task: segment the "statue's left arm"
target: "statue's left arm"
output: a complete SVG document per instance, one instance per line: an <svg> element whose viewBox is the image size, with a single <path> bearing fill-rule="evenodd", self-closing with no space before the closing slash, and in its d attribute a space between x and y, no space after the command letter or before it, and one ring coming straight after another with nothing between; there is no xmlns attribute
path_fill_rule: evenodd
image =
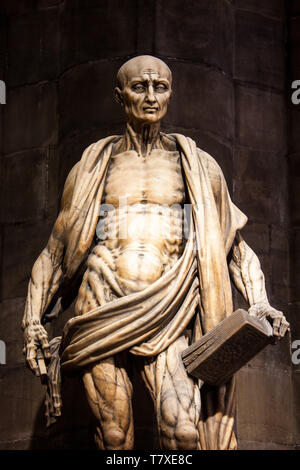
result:
<svg viewBox="0 0 300 470"><path fill-rule="evenodd" d="M262 318L266 318L271 322L273 329L273 334L278 342L284 336L289 329L289 324L286 320L282 312L270 306L266 292L264 275L262 271L258 257L243 239L239 231L238 231L235 238L231 252L232 256L229 265L229 269L233 282L250 306L249 310L249 314Z"/></svg>
<svg viewBox="0 0 300 470"><path fill-rule="evenodd" d="M265 286L265 280L258 257L242 238L240 231L247 222L247 217L232 203L223 173L216 161L209 155L202 151L199 155L205 158L210 181L219 215L221 229L224 236L226 252L230 258L229 263L229 271L232 279L235 285L250 306L249 313L260 318L267 318L272 325L274 335L277 340L281 339L289 329L289 324L286 320L282 312L277 310L270 305L268 299Z"/></svg>

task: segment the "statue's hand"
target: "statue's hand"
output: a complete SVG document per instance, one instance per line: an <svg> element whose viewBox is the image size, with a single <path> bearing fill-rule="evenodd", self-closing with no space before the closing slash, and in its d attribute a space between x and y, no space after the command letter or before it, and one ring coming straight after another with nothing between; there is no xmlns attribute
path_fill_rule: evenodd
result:
<svg viewBox="0 0 300 470"><path fill-rule="evenodd" d="M273 330L273 335L276 343L285 336L286 332L290 330L290 326L282 312L275 309L275 308L271 307L269 303L266 302L256 303L256 304L252 305L248 311L249 314L257 317L262 320L267 319L271 323Z"/></svg>
<svg viewBox="0 0 300 470"><path fill-rule="evenodd" d="M40 376L40 371L37 360L37 354L39 350L42 355L43 359L50 359L51 355L50 352L50 348L48 340L48 335L46 331L40 322L35 322L29 324L24 331L24 347L23 352L26 357L26 364L32 371L36 376Z"/></svg>

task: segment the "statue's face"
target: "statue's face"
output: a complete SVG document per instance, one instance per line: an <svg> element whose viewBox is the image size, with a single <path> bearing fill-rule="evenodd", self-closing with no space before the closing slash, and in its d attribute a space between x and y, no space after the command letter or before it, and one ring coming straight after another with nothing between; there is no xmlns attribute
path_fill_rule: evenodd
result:
<svg viewBox="0 0 300 470"><path fill-rule="evenodd" d="M127 67L123 75L123 83L122 90L118 89L120 95L119 102L123 105L128 121L134 124L136 122L147 124L159 122L166 114L169 101L172 93L170 72L167 66L161 61L154 58L140 59L136 60L132 60L129 67Z"/></svg>

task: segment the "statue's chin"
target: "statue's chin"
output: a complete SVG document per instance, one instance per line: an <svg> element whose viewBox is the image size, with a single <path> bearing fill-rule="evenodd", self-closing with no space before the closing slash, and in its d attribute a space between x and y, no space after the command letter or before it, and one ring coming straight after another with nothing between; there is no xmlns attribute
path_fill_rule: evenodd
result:
<svg viewBox="0 0 300 470"><path fill-rule="evenodd" d="M161 111L143 111L145 112L138 114L140 115L132 116L126 116L128 117L128 121L134 129L135 128L137 124L138 126L142 124L147 126L148 125L152 125L160 122L166 113L166 112L162 113Z"/></svg>

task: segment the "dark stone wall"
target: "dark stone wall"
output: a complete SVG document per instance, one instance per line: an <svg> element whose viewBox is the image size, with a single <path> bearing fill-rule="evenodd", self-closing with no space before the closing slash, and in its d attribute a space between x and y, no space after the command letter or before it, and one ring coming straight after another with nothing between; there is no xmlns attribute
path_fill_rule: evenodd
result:
<svg viewBox="0 0 300 470"><path fill-rule="evenodd" d="M300 339L300 242L300 217L299 213L300 201L300 194L299 190L300 184L300 105L294 105L289 99L289 124L288 143L289 165L290 223L290 267L291 271L290 278L290 302L289 307L291 323L293 327L291 330L291 340L294 342ZM288 65L288 82L290 87L294 80L299 80L300 74L300 2L294 0L290 2L288 13L289 29L289 37L290 51ZM300 445L300 364L294 364L293 369L293 380L294 406L295 411L294 420L294 435L299 449Z"/></svg>
<svg viewBox="0 0 300 470"><path fill-rule="evenodd" d="M213 155L223 169L233 200L250 218L244 233L245 239L259 256L265 276L270 302L288 315L292 323L292 338L300 338L300 324L298 318L297 275L299 224L297 213L297 171L299 156L297 127L299 110L287 104L288 70L299 71L298 29L300 7L297 2L287 11L284 0L147 0L11 0L0 9L0 79L5 79L8 87L7 104L0 106L2 207L1 212L1 290L0 339L7 343L7 365L0 365L0 449L91 448L90 420L79 379L68 379L64 385L64 414L59 423L49 431L44 429L43 388L23 365L21 323L29 275L34 261L46 243L56 216L64 180L86 146L104 136L123 132L124 118L112 95L116 72L124 61L137 54L153 54L165 60L174 73L174 96L162 129L168 132L180 132L195 139L200 147ZM275 347L270 346L237 374L237 414L236 429L240 449L289 449L300 445L300 432L296 422L300 412L299 393L299 370L291 365L289 337ZM136 444L138 448L151 448L157 444L152 406L137 377L137 391L135 396ZM51 336L59 333L70 311L55 324L47 327ZM240 295L234 294L236 306L244 305ZM286 38L289 31L291 47L286 48ZM292 121L287 123L287 109Z"/></svg>

